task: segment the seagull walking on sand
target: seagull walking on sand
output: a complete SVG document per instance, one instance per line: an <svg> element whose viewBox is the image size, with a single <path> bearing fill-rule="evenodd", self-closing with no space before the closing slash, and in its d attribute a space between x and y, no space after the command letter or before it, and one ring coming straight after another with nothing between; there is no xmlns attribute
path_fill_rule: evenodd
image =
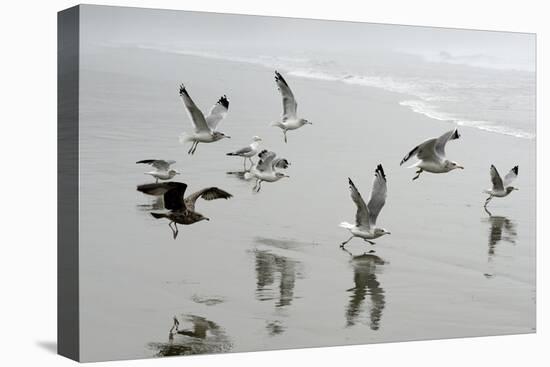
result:
<svg viewBox="0 0 550 367"><path fill-rule="evenodd" d="M137 190L146 194L153 195L163 195L164 203L165 208L171 211L164 213L151 212L151 214L155 219L166 218L170 220L169 226L173 233L173 239L177 237L178 231L177 224L188 225L204 220L211 220L200 213L195 211L195 205L198 198L202 198L206 200L225 199L232 198L231 194L216 187L208 187L198 191L184 198L187 184L179 182L168 182L164 183L138 185Z"/></svg>
<svg viewBox="0 0 550 367"><path fill-rule="evenodd" d="M413 181L417 179L423 171L434 173L445 173L457 169L464 169L464 167L453 161L446 159L445 152L445 147L448 141L458 139L460 136L456 128L450 131L437 138L432 138L425 141L411 150L403 159L400 163L401 166L412 157L415 156L420 160L418 162L407 168L417 167L418 169L414 178Z"/></svg>
<svg viewBox="0 0 550 367"><path fill-rule="evenodd" d="M491 165L490 169L490 173L492 184L492 189L485 190L484 193L490 194L486 200L484 206L486 208L488 204L492 199L493 197L497 197L502 198L507 196L513 191L518 190L518 189L510 185L518 176L519 168L517 165L510 170L503 180L499 174L495 166Z"/></svg>
<svg viewBox="0 0 550 367"><path fill-rule="evenodd" d="M257 164L252 166L249 173L248 171L245 175L245 180L254 177L256 178L256 182L252 190L258 193L261 189L261 182L275 182L283 178L288 178L290 177L277 169L286 169L291 164L286 158L277 158L275 152L264 150L258 154L259 160Z"/></svg>
<svg viewBox="0 0 550 367"><path fill-rule="evenodd" d="M210 143L215 142L224 138L230 138L230 137L221 132L217 131L217 128L222 119L228 114L229 101L225 95L221 97L214 105L206 117L193 101L187 91L184 85L182 84L179 91L181 97L184 103L187 112L194 128L194 134L183 133L180 137L180 143L193 142L188 152L190 154L194 154L199 143Z"/></svg>
<svg viewBox="0 0 550 367"><path fill-rule="evenodd" d="M271 126L277 126L283 130L285 144L287 141L287 131L297 129L307 124L313 124L307 120L297 116L297 102L288 84L280 73L275 70L275 80L282 97L283 105L283 111L281 121L275 122Z"/></svg>
<svg viewBox="0 0 550 367"><path fill-rule="evenodd" d="M260 144L261 138L257 136L253 136L251 144L245 147L235 151L225 154L228 156L237 156L245 158L243 162L244 169L246 172L246 160L248 159L252 166L254 163L251 158L257 154L260 150Z"/></svg>
<svg viewBox="0 0 550 367"><path fill-rule="evenodd" d="M169 167L176 162L173 160L149 159L145 160L141 160L135 163L138 164L148 164L154 167L156 170L144 173L155 177L157 184L159 179L163 180L167 180L171 179L176 175L181 173Z"/></svg>
<svg viewBox="0 0 550 367"><path fill-rule="evenodd" d="M347 222L342 222L339 226L347 229L351 232L352 236L341 244L342 249L353 237L358 237L371 244L375 244L372 240L387 234L392 234L383 228L376 227L376 221L379 214L385 203L387 195L387 188L386 177L382 166L380 163L376 169L370 197L367 205L353 182L350 178L348 178L351 192L351 197L357 208L355 225Z"/></svg>

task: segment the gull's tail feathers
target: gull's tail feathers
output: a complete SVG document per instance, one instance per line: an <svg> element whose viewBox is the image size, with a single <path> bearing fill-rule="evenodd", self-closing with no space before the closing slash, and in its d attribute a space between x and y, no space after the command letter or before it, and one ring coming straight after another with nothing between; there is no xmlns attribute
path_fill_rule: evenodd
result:
<svg viewBox="0 0 550 367"><path fill-rule="evenodd" d="M284 124L282 122L278 121L276 122L271 123L271 126L276 126L280 128L283 128L284 126Z"/></svg>
<svg viewBox="0 0 550 367"><path fill-rule="evenodd" d="M245 172L244 175L244 179L248 181L252 179L254 176L253 174L249 172Z"/></svg>
<svg viewBox="0 0 550 367"><path fill-rule="evenodd" d="M422 161L417 161L417 162L407 167L408 168L414 168L418 167L418 166L421 162Z"/></svg>
<svg viewBox="0 0 550 367"><path fill-rule="evenodd" d="M151 214L153 217L157 219L164 218L166 217L166 214L162 213L159 213L151 212Z"/></svg>
<svg viewBox="0 0 550 367"><path fill-rule="evenodd" d="M193 139L192 135L185 132L184 132L180 134L179 139L180 144L184 144L184 143L192 141Z"/></svg>
<svg viewBox="0 0 550 367"><path fill-rule="evenodd" d="M354 225L347 222L341 222L339 226L343 228L350 229L351 229L355 226Z"/></svg>

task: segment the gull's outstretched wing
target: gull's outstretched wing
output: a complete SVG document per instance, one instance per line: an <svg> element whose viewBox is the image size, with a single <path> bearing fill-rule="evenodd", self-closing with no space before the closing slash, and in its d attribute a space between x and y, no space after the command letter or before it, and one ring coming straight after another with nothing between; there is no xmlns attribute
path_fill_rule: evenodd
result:
<svg viewBox="0 0 550 367"><path fill-rule="evenodd" d="M206 200L224 199L228 199L233 196L229 193L216 187L209 187L198 191L192 194L185 198L185 205L188 210L194 211L195 203L198 198L202 198Z"/></svg>
<svg viewBox="0 0 550 367"><path fill-rule="evenodd" d="M162 183L156 183L140 185L137 188L137 190L146 194L158 196L163 195L164 201L164 205L166 209L175 210L182 210L186 209L183 198L187 186L185 183L177 182L166 182Z"/></svg>
<svg viewBox="0 0 550 367"><path fill-rule="evenodd" d="M222 119L224 119L228 112L229 102L226 96L224 95L217 101L211 109L207 117L206 118L206 122L209 128L214 132Z"/></svg>
<svg viewBox="0 0 550 367"><path fill-rule="evenodd" d="M506 187L507 187L517 178L519 170L519 166L514 166L510 171L505 177L503 181L503 186Z"/></svg>
<svg viewBox="0 0 550 367"><path fill-rule="evenodd" d="M275 152L264 150L262 150L258 155L259 159L260 158L256 166L257 171L263 171L263 172L274 169L272 163L276 156Z"/></svg>
<svg viewBox="0 0 550 367"><path fill-rule="evenodd" d="M350 187L351 197L357 207L356 218L356 226L365 228L370 230L369 215L369 211L361 195L354 184L352 180L348 177Z"/></svg>
<svg viewBox="0 0 550 367"><path fill-rule="evenodd" d="M445 147L448 141L458 139L460 138L460 134L458 132L458 128L457 130L456 128L452 130L447 132L438 138L436 140L434 148L436 154L437 154L442 158L446 157L445 156Z"/></svg>
<svg viewBox="0 0 550 367"><path fill-rule="evenodd" d="M135 163L140 164L149 164L161 171L167 171L172 164L177 163L173 160L166 160L152 159L149 159L145 160L141 160Z"/></svg>
<svg viewBox="0 0 550 367"><path fill-rule="evenodd" d="M209 132L211 131L202 112L200 110L196 105L186 90L185 86L182 84L180 87L179 93L184 103L186 110L195 129L195 132Z"/></svg>
<svg viewBox="0 0 550 367"><path fill-rule="evenodd" d="M383 168L380 163L375 170L375 177L373 183L371 194L369 201L367 205L369 221L370 226L374 228L378 216L385 203L387 195L387 186L386 177Z"/></svg>
<svg viewBox="0 0 550 367"><path fill-rule="evenodd" d="M282 97L283 103L283 115L282 113L283 118L296 118L297 114L296 115L297 109L297 103L293 94L289 86L286 81L279 72L275 71L275 80Z"/></svg>
<svg viewBox="0 0 550 367"><path fill-rule="evenodd" d="M495 166L491 164L490 171L490 175L493 187L493 191L503 191L504 189L503 182Z"/></svg>

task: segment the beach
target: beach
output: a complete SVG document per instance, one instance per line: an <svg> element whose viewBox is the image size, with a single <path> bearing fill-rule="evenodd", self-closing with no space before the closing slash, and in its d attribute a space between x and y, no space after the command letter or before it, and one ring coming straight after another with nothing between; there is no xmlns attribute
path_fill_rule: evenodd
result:
<svg viewBox="0 0 550 367"><path fill-rule="evenodd" d="M314 124L289 132L287 145L280 130L269 125L281 116L281 100L273 79L274 70L261 65L133 47L98 47L82 56L80 80L80 284L81 356L83 361L150 357L177 354L233 352L526 333L535 333L535 251L536 179L535 140L459 125L460 139L448 143L446 155L466 168L439 175L425 173L413 183L414 170L398 165L404 155L424 139L439 136L457 125L418 113L400 102L415 98L405 94L368 86L295 76L285 76L298 100L298 112ZM177 160L174 167L183 173L176 180L188 183L188 193L213 185L234 194L232 200L198 201L196 209L212 220L182 227L175 241L165 220L156 220L149 214L159 203L135 190L137 185L153 181L143 173L149 169L134 162L153 158ZM388 199L376 223L393 233L376 240L373 246L354 238L343 251L339 246L350 234L338 226L341 221L354 222L356 209L349 195L348 176L366 199L370 192L375 166L382 163L387 176ZM199 146L194 156L187 155L188 145L179 144L178 135L192 129L177 91L183 82L199 107L205 112L224 93L230 101L229 113L219 128L232 138ZM262 146L290 160L287 178L273 184L264 182L261 193L252 193L253 182L241 179L242 159L224 155L248 144L254 135L262 136ZM518 189L508 197L491 201L488 213L483 210L491 163L504 175L512 166L519 165ZM169 333L175 315L186 329L206 320L211 330L205 339L194 340L178 335L170 342Z"/></svg>

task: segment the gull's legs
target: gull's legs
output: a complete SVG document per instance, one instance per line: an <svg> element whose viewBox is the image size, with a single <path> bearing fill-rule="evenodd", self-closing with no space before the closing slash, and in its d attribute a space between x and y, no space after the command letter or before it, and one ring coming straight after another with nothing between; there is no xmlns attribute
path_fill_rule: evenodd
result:
<svg viewBox="0 0 550 367"><path fill-rule="evenodd" d="M484 206L484 208L486 208L489 202L492 200L493 196L491 194L486 200Z"/></svg>
<svg viewBox="0 0 550 367"><path fill-rule="evenodd" d="M258 183L259 179L256 179L255 186L254 184L253 191L257 191L256 190Z"/></svg>
<svg viewBox="0 0 550 367"><path fill-rule="evenodd" d="M285 143L287 143L287 133L286 135L287 131L288 130L283 130L284 138Z"/></svg>
<svg viewBox="0 0 550 367"><path fill-rule="evenodd" d="M350 238L343 242L342 243L340 246L343 250L344 248L344 246L350 241L354 238L353 234Z"/></svg>
<svg viewBox="0 0 550 367"><path fill-rule="evenodd" d="M245 172L246 170L246 157L244 157L243 164L243 168Z"/></svg>
<svg viewBox="0 0 550 367"><path fill-rule="evenodd" d="M373 245L376 243L367 239L365 239L363 240L369 243L369 244Z"/></svg>
<svg viewBox="0 0 550 367"><path fill-rule="evenodd" d="M158 179L159 181L158 177L155 177L156 181L155 183L158 183Z"/></svg>
<svg viewBox="0 0 550 367"><path fill-rule="evenodd" d="M170 223L168 224L173 234L174 239L175 239L177 234L172 226L172 223L176 224L175 223L171 221L172 222L168 222Z"/></svg>
<svg viewBox="0 0 550 367"><path fill-rule="evenodd" d="M258 182L258 186L256 192L259 192L261 189L261 184L262 180L259 180Z"/></svg>
<svg viewBox="0 0 550 367"><path fill-rule="evenodd" d="M174 222L175 231L174 234L174 238L175 240L177 236L179 232L179 231L177 227L177 223Z"/></svg>
<svg viewBox="0 0 550 367"><path fill-rule="evenodd" d="M423 170L421 167L416 173L416 176L412 179L413 181L419 178L420 174L424 171Z"/></svg>
<svg viewBox="0 0 550 367"><path fill-rule="evenodd" d="M197 148L199 142L197 141L196 141L193 149L191 153L192 154L194 154Z"/></svg>
<svg viewBox="0 0 550 367"><path fill-rule="evenodd" d="M188 149L188 154L192 154L193 147L195 146L196 142L197 141L193 141L193 142L189 150Z"/></svg>

